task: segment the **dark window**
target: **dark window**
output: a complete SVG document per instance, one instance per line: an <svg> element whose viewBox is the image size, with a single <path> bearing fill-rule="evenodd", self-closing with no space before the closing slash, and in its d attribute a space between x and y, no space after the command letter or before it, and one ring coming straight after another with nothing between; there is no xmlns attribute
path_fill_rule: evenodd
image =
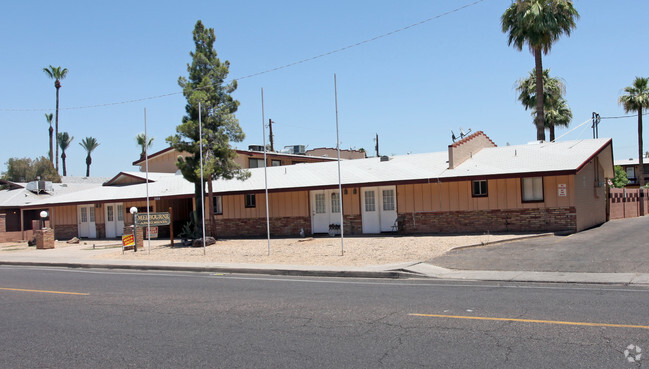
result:
<svg viewBox="0 0 649 369"><path fill-rule="evenodd" d="M253 158L249 158L249 168L263 168L264 166L264 160L262 159Z"/></svg>
<svg viewBox="0 0 649 369"><path fill-rule="evenodd" d="M476 181L472 181L472 196L475 197L484 197L488 196L488 192L487 181L485 180L474 180Z"/></svg>
<svg viewBox="0 0 649 369"><path fill-rule="evenodd" d="M281 161L279 160L272 160L271 162L271 166L281 166Z"/></svg>
<svg viewBox="0 0 649 369"><path fill-rule="evenodd" d="M255 194L246 194L245 197L245 207L248 208L255 208L256 206L256 199Z"/></svg>
<svg viewBox="0 0 649 369"><path fill-rule="evenodd" d="M221 214L223 213L222 206L222 197L220 196L214 196L213 199L213 208L214 214Z"/></svg>

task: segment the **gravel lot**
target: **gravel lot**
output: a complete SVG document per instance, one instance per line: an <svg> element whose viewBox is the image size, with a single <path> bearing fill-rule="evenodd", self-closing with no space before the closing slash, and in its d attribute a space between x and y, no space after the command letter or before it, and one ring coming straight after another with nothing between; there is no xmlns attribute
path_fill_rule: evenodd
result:
<svg viewBox="0 0 649 369"><path fill-rule="evenodd" d="M170 247L169 240L152 240L150 255L148 251L148 244L146 240L144 249L137 252L127 251L123 256L117 240L82 240L80 244L72 245L58 240L54 249L62 251L91 250L91 252L83 252L84 258L122 260L137 260L186 262L307 265L334 266L362 266L424 261L441 255L455 247L471 245L478 245L521 237L521 234L454 236L391 236L369 237L346 237L344 241L344 256L341 256L341 238L324 237L297 239L299 238L271 239L269 256L267 239L225 239L217 240L216 244L207 246L204 255L202 247L195 248L189 247ZM35 250L35 247L27 247L26 243L0 243L0 252L54 252L54 250ZM98 247L93 250L93 244Z"/></svg>

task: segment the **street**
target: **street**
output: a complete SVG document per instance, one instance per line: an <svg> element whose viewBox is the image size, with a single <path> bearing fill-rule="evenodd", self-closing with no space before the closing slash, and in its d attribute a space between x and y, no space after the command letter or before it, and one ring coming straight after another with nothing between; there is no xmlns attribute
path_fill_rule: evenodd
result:
<svg viewBox="0 0 649 369"><path fill-rule="evenodd" d="M628 355L636 355L635 347L649 349L648 289L618 286L546 285L501 284L484 282L456 283L428 280L387 280L304 278L174 273L130 272L99 270L50 269L0 266L1 336L3 346L0 368L120 368L124 367L153 368L207 367L211 368L400 367L487 368L517 367L538 368L586 368L639 367L645 359L628 363ZM487 318L520 320L483 320Z"/></svg>

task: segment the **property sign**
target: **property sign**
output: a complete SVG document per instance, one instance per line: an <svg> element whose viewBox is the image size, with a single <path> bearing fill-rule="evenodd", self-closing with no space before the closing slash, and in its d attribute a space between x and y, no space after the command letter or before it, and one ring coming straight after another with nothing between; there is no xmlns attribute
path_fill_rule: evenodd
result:
<svg viewBox="0 0 649 369"><path fill-rule="evenodd" d="M561 197L566 197L567 195L567 185L565 184L558 184L558 196Z"/></svg>
<svg viewBox="0 0 649 369"><path fill-rule="evenodd" d="M152 226L162 226L170 224L170 214L167 212L157 212L153 213L145 214L147 213L137 214L137 222L138 226L143 227L149 224Z"/></svg>
<svg viewBox="0 0 649 369"><path fill-rule="evenodd" d="M134 246L135 244L134 236L132 235L123 235L122 238L122 242L124 247L130 246Z"/></svg>
<svg viewBox="0 0 649 369"><path fill-rule="evenodd" d="M155 227L151 227L147 228L147 232L145 237L150 238L157 238L158 236L158 228L156 225Z"/></svg>

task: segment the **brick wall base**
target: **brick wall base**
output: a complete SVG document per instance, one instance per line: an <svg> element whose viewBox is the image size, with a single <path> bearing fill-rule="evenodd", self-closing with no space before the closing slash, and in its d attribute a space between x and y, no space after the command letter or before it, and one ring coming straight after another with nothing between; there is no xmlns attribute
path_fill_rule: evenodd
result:
<svg viewBox="0 0 649 369"><path fill-rule="evenodd" d="M54 231L50 228L45 228L34 231L36 240L36 249L50 249L55 247L54 236Z"/></svg>
<svg viewBox="0 0 649 369"><path fill-rule="evenodd" d="M78 227L75 223L70 225L55 225L54 229L55 239L60 240L68 240L74 237L78 237Z"/></svg>
<svg viewBox="0 0 649 369"><path fill-rule="evenodd" d="M215 237L265 237L267 229L265 218L243 218L239 219L215 219L216 232ZM280 218L270 218L270 232L272 236L289 236L298 237L303 229L305 235L311 235L311 228L310 217L280 217ZM211 233L209 229L209 224L206 224L206 232Z"/></svg>
<svg viewBox="0 0 649 369"><path fill-rule="evenodd" d="M506 210L464 211L442 212L428 212L401 214L404 218L403 233L465 233L488 232L517 232L562 231L576 231L576 211L574 207L565 208L518 209Z"/></svg>

